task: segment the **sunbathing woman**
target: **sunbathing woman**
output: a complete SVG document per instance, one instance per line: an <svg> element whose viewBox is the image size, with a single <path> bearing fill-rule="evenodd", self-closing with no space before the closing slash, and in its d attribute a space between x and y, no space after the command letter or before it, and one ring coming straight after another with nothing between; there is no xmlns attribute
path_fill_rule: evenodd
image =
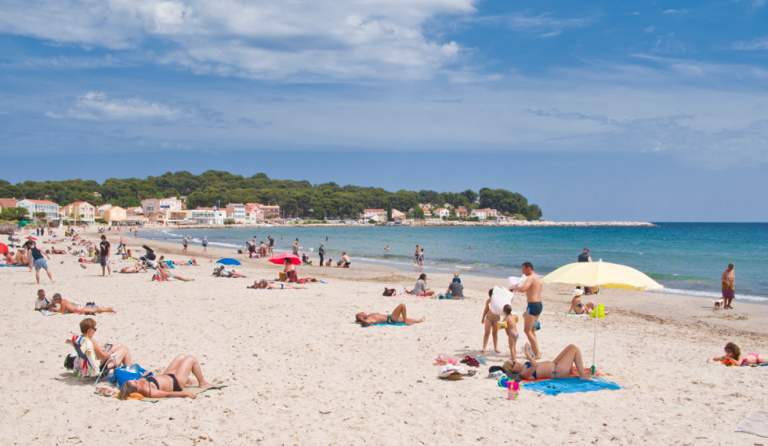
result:
<svg viewBox="0 0 768 446"><path fill-rule="evenodd" d="M259 281L255 281L253 285L246 287L252 289L266 289L270 290L293 289L306 289L306 287L302 287L294 285L290 283L281 283L269 282L265 280L261 280Z"/></svg>
<svg viewBox="0 0 768 446"><path fill-rule="evenodd" d="M357 313L355 318L357 323L359 323L364 327L366 327L374 324L385 323L393 325L399 323L403 323L406 325L411 325L416 323L420 323L426 321L424 316L420 320L410 319L406 317L406 308L404 304L399 304L391 313L386 315L378 313L367 314L363 312Z"/></svg>
<svg viewBox="0 0 768 446"><path fill-rule="evenodd" d="M135 261L134 265L122 268L119 273L131 273L148 272L146 268L140 263Z"/></svg>
<svg viewBox="0 0 768 446"><path fill-rule="evenodd" d="M186 281L194 281L194 279L190 279L182 277L176 274L170 272L170 271L167 267L167 265L162 262L158 262L154 264L157 272L164 280L168 280L172 278L177 280Z"/></svg>
<svg viewBox="0 0 768 446"><path fill-rule="evenodd" d="M760 364L768 362L768 357L755 353L747 353L745 354L741 353L740 348L735 343L729 342L725 345L725 355L717 358L713 358L713 360L720 361L730 361L734 365L747 365Z"/></svg>
<svg viewBox="0 0 768 446"><path fill-rule="evenodd" d="M78 314L93 313L116 312L112 307L102 307L79 305L62 298L61 293L55 293L52 297L52 302L60 307L58 309L52 310L61 313L71 313Z"/></svg>
<svg viewBox="0 0 768 446"><path fill-rule="evenodd" d="M584 290L578 289L574 292L574 296L572 300L570 310L569 308L568 313L583 314L590 314L593 309L595 308L595 304L592 302L583 303L581 300L581 296L584 294Z"/></svg>
<svg viewBox="0 0 768 446"><path fill-rule="evenodd" d="M582 359L580 350L574 345L569 345L552 361L537 361L534 356L531 346L527 343L524 349L525 355L529 362L524 364L513 361L512 368L513 372L518 373L522 379L526 380L547 379L564 379L569 377L573 364L578 369L579 379L586 380L591 380L591 377L584 372Z"/></svg>
<svg viewBox="0 0 768 446"><path fill-rule="evenodd" d="M199 387L203 388L214 387L211 383L207 382L203 376L199 362L196 357L180 354L172 361L162 375L156 375L125 382L121 388L117 398L125 400L131 393L139 393L145 397L157 398L172 397L186 397L194 399L196 395L190 392L185 392L184 388L190 384L190 373L194 375L198 382Z"/></svg>

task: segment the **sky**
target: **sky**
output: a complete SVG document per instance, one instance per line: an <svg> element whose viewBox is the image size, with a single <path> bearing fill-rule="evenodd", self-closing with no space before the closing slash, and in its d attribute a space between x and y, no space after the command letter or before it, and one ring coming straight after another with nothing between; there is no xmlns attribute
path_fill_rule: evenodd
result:
<svg viewBox="0 0 768 446"><path fill-rule="evenodd" d="M212 168L246 176L265 172L270 178L412 190L457 191L502 188L521 193L543 210L544 219L562 221L768 221L768 7L765 0L689 1L337 0L333 2L237 0L4 0L0 17L0 179L12 182L73 179L142 178L183 170L198 174Z"/></svg>

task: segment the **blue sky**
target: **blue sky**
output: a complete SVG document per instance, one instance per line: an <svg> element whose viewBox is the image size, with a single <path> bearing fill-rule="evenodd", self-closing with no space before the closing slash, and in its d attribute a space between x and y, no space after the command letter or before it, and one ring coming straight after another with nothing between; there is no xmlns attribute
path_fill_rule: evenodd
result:
<svg viewBox="0 0 768 446"><path fill-rule="evenodd" d="M552 220L768 221L768 32L768 7L765 0L717 1L666 1L359 0L270 2L253 0L109 0L31 0L4 4L0 20L0 178L8 181L144 177L182 169L197 173L216 168L247 176L263 172L274 178L416 190L459 191L484 187L505 188L523 194Z"/></svg>

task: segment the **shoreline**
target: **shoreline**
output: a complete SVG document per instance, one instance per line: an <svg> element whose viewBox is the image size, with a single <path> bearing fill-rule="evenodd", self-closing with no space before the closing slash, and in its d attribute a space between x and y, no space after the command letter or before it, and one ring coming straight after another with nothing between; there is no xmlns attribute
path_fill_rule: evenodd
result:
<svg viewBox="0 0 768 446"><path fill-rule="evenodd" d="M711 310L695 298L606 289L596 301L611 311L604 320L564 315L572 296L568 287L544 285L542 329L537 333L545 359L552 359L567 343L580 346L586 366L593 365L623 390L545 396L525 389L515 402L493 380L485 379L490 365L500 365L510 356L502 330L497 354L490 350L476 376L458 381L440 381L434 359L439 354L480 356L483 326L480 320L489 287L507 282L462 272L467 299L450 301L411 296L382 297L383 288L408 284L410 289L418 274L356 263L351 269L299 266L298 277L317 277L327 283L307 284L304 290L247 290L254 279L273 279L282 268L262 260L237 256L247 280L211 277L217 258L233 256L233 249L209 247L207 256L195 245L185 257L177 243L125 237L130 250L146 244L171 260L197 259L201 266L181 266L173 271L195 282L153 282L147 273L102 276L96 263L83 268L68 255L50 256L55 282L38 285L27 268L2 268L0 278L9 292L0 315L7 322L0 329L6 340L0 347L4 358L14 364L28 364L32 352L34 372L25 367L9 367L0 372L7 399L0 412L8 444L97 444L104 433L117 443L192 444L200 441L227 444L342 444L377 431L391 434L366 439L369 444L457 443L496 444L500 438L519 438L523 444L661 443L666 444L744 444L761 438L732 431L751 408L764 406L763 386L768 368L730 367L705 362L732 340L746 351L768 352L768 309L735 301L735 310ZM62 368L63 357L72 350L62 341L76 330L82 315L43 316L30 310L38 287L76 301L95 300L99 305L116 307L117 313L92 316L99 324L97 341L126 343L137 363L158 374L178 352L197 355L207 380L228 388L202 394L196 399L171 399L152 404L99 397L93 393L93 380L74 378ZM390 311L399 303L406 303L409 317L426 317L426 322L409 327L361 327L353 322L356 311ZM428 274L428 285L443 293L453 274ZM513 311L522 313L525 298L515 297ZM517 347L519 361L526 334L521 332ZM115 248L120 234L106 233ZM95 240L98 234L90 230L84 237ZM501 422L496 414L513 413Z"/></svg>

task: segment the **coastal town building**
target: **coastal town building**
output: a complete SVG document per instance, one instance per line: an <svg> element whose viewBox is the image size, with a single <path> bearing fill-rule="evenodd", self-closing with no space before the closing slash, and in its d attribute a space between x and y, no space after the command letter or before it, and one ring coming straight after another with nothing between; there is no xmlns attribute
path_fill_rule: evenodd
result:
<svg viewBox="0 0 768 446"><path fill-rule="evenodd" d="M193 221L198 224L211 225L223 225L227 215L226 211L222 209L204 207L190 210L188 219Z"/></svg>
<svg viewBox="0 0 768 446"><path fill-rule="evenodd" d="M111 224L114 222L121 222L125 221L127 217L126 210L118 206L111 206L101 213L101 218Z"/></svg>
<svg viewBox="0 0 768 446"><path fill-rule="evenodd" d="M12 208L16 208L17 206L17 200L14 198L0 198L0 212L4 209Z"/></svg>
<svg viewBox="0 0 768 446"><path fill-rule="evenodd" d="M166 218L168 217L170 212L183 210L184 208L183 202L175 197L167 197L169 198L157 199L145 199L141 201L142 213L146 216L148 216L155 212L162 212L166 214Z"/></svg>
<svg viewBox="0 0 768 446"><path fill-rule="evenodd" d="M62 208L61 209L60 213L71 221L85 223L91 223L95 222L95 219L98 214L95 206L83 201L78 201L67 205Z"/></svg>
<svg viewBox="0 0 768 446"><path fill-rule="evenodd" d="M468 212L466 208L464 207L458 207L454 210L455 216L462 219L466 219L468 216Z"/></svg>
<svg viewBox="0 0 768 446"><path fill-rule="evenodd" d="M450 216L450 210L445 208L439 208L432 211L432 215L441 219L446 218Z"/></svg>
<svg viewBox="0 0 768 446"><path fill-rule="evenodd" d="M382 209L364 209L363 213L359 217L360 219L365 221L372 220L376 222L385 222L387 218L387 214L386 210Z"/></svg>
<svg viewBox="0 0 768 446"><path fill-rule="evenodd" d="M25 199L17 202L15 207L21 207L27 209L27 214L30 219L34 217L38 213L45 212L45 218L49 220L59 219L59 207L56 203L46 200Z"/></svg>
<svg viewBox="0 0 768 446"><path fill-rule="evenodd" d="M470 213L470 217L475 217L481 220L488 219L492 219L496 218L498 214L497 210L488 208L481 209L475 209Z"/></svg>
<svg viewBox="0 0 768 446"><path fill-rule="evenodd" d="M142 207L138 206L136 207L130 207L126 208L126 215L129 217L137 215L143 215L143 211Z"/></svg>
<svg viewBox="0 0 768 446"><path fill-rule="evenodd" d="M226 207L227 209L231 209L233 215L231 218L237 223L247 223L248 219L246 213L246 205L242 203L229 203Z"/></svg>
<svg viewBox="0 0 768 446"><path fill-rule="evenodd" d="M398 222L402 222L406 220L406 214L396 209L392 209L392 217L394 221Z"/></svg>

